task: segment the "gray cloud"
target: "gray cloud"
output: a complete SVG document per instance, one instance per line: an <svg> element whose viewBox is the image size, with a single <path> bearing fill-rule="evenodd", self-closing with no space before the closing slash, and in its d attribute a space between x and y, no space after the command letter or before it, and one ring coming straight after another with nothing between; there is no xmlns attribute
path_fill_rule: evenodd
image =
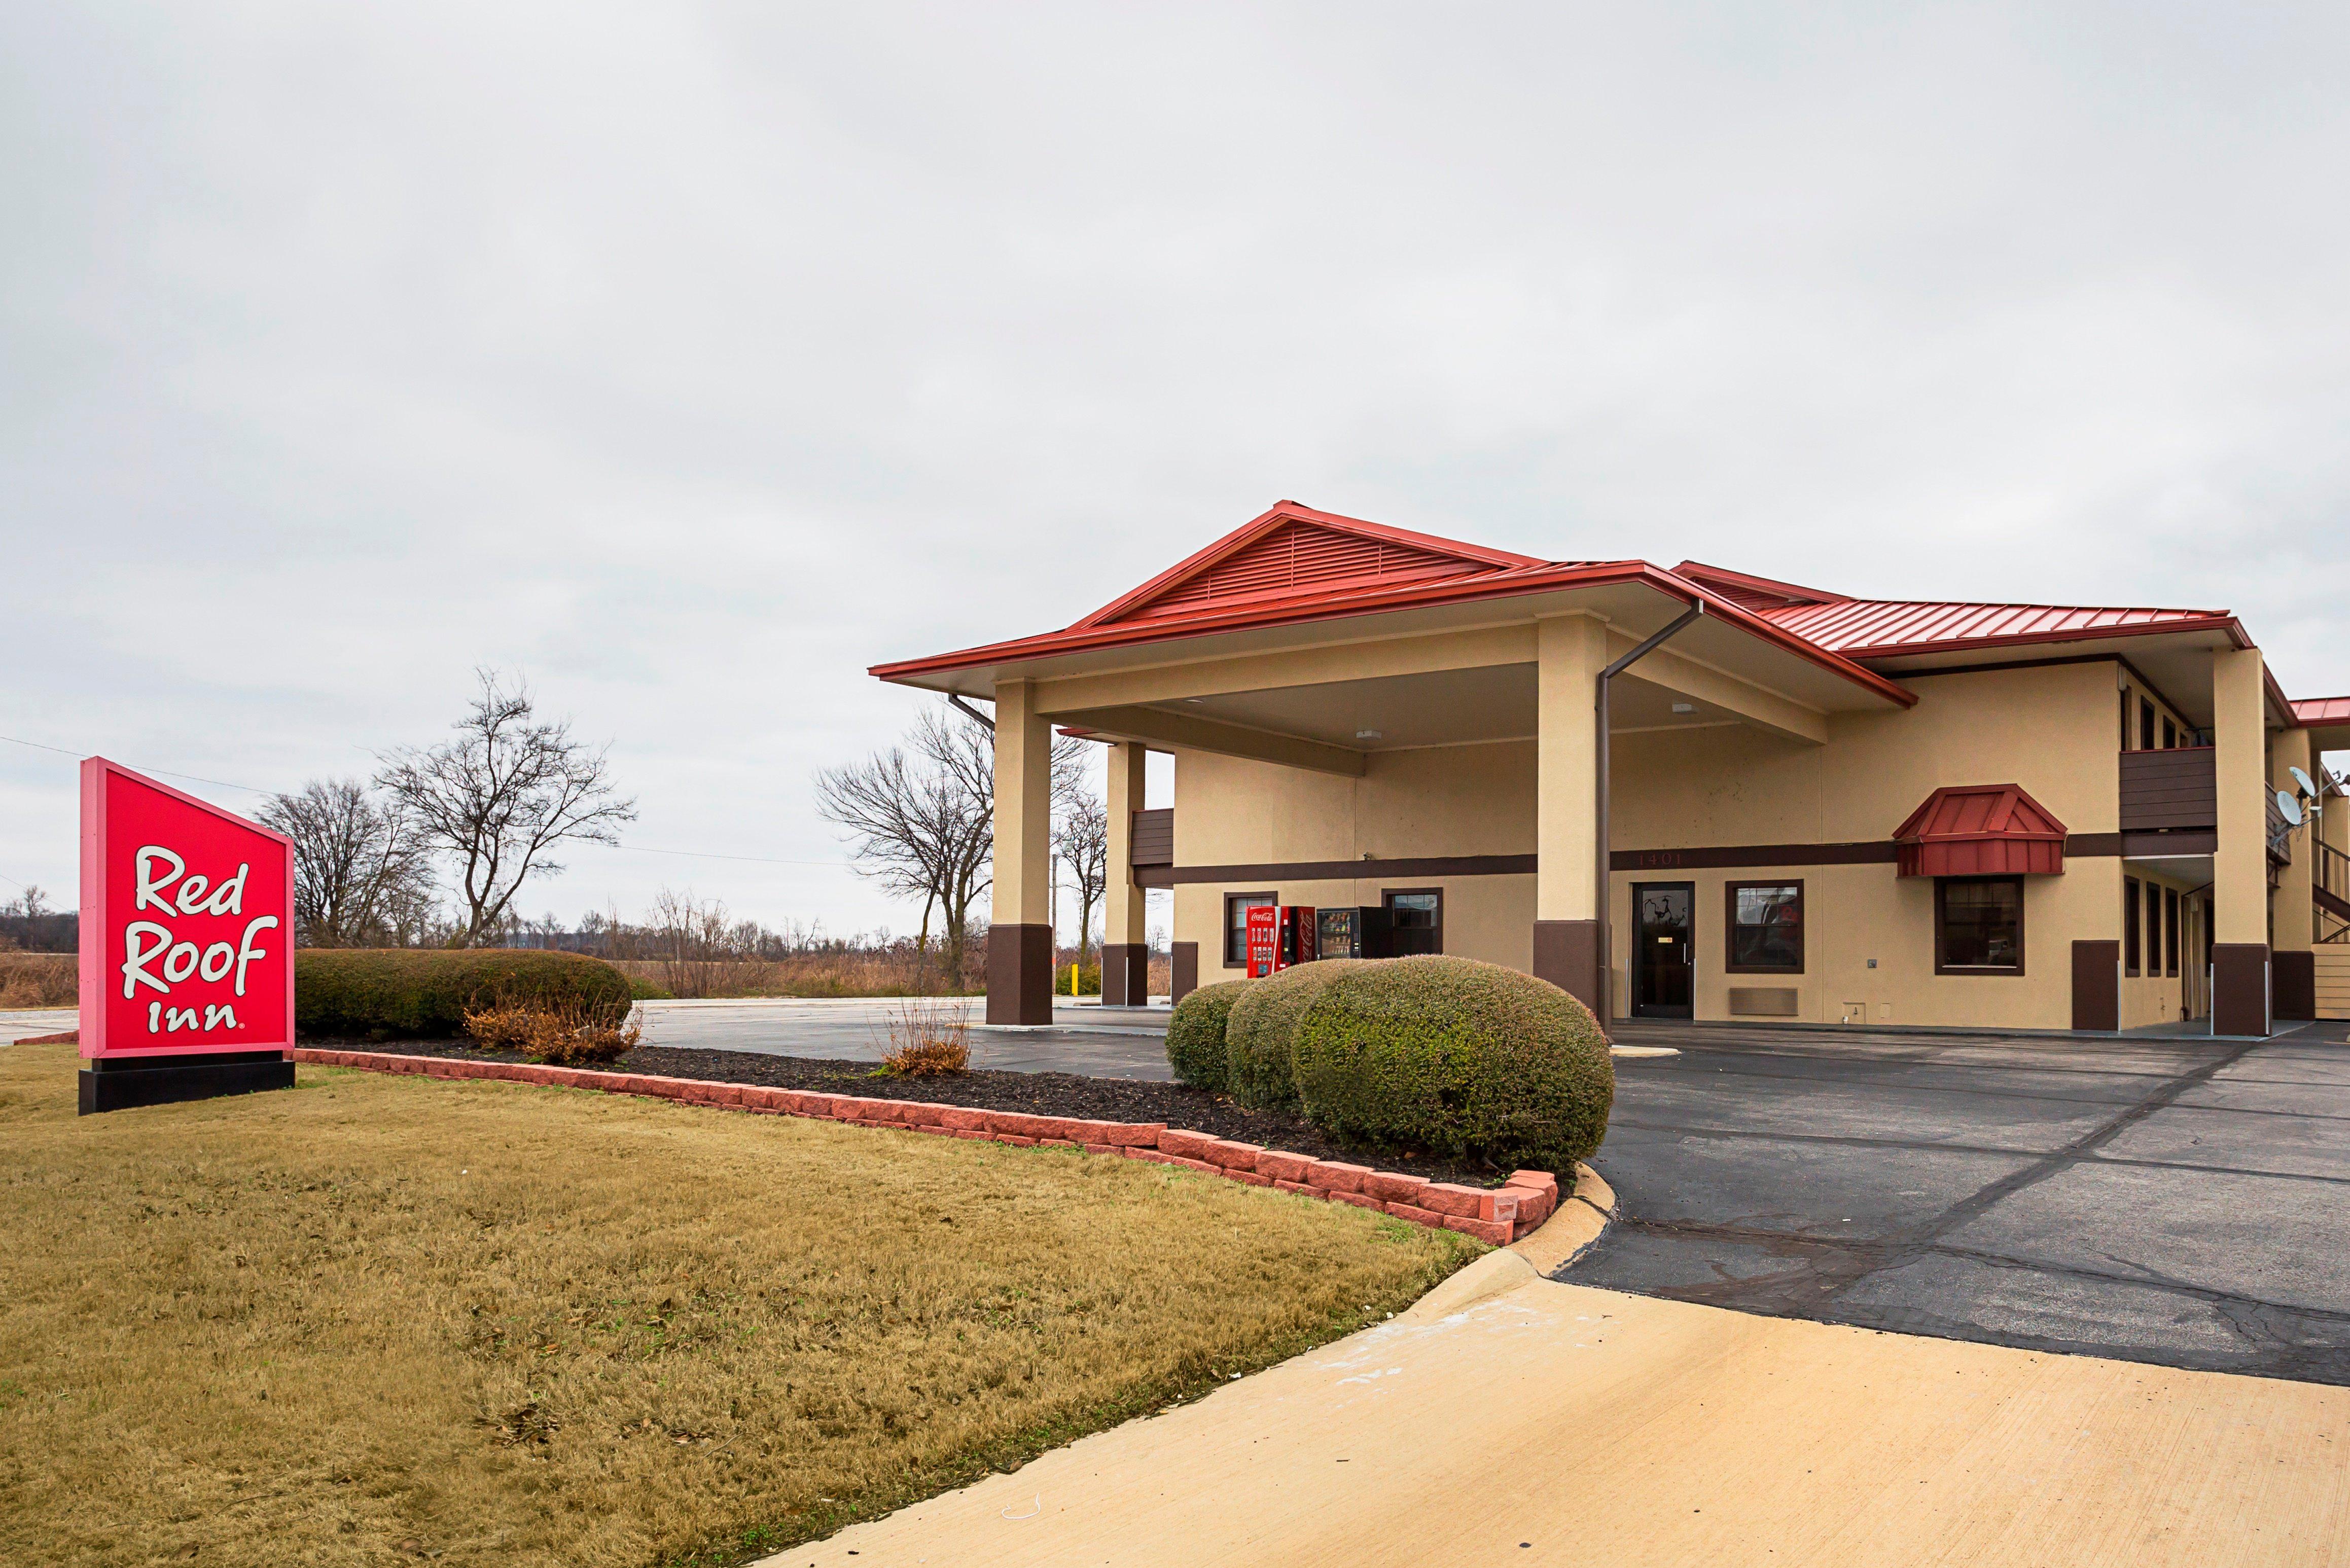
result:
<svg viewBox="0 0 2350 1568"><path fill-rule="evenodd" d="M810 769L890 739L917 701L864 678L865 664L1064 624L1281 498L1548 555L1695 557L1866 593L2228 606L2244 615L2294 693L2350 690L2339 610L2350 584L2350 306L2344 303L2345 20L2338 8L18 8L0 18L0 465L11 651L3 732L270 788L367 766L370 749L433 737L482 662L526 670L549 707L612 739L649 845L832 862L839 847L809 811ZM588 853L529 901L568 913L688 880L761 916L906 922L839 870ZM74 801L68 759L0 744L0 876L71 888Z"/></svg>

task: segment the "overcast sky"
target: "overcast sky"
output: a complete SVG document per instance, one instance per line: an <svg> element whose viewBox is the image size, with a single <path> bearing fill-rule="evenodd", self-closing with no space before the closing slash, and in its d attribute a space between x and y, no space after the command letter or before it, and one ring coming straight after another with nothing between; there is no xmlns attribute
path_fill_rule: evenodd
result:
<svg viewBox="0 0 2350 1568"><path fill-rule="evenodd" d="M2225 607L2242 614L2292 694L2350 691L2349 11L2342 6L83 6L0 7L0 732L72 754L0 742L0 898L33 881L72 901L78 754L272 790L369 769L376 750L440 738L484 664L525 672L544 708L602 740L642 812L626 851L584 850L524 898L527 911L639 910L664 882L723 898L741 914L856 929L915 920L856 880L811 804L811 771L890 742L922 701L865 677L868 664L1062 626L1281 499L1553 557L1689 557L1864 594ZM189 784L231 807L258 796Z"/></svg>

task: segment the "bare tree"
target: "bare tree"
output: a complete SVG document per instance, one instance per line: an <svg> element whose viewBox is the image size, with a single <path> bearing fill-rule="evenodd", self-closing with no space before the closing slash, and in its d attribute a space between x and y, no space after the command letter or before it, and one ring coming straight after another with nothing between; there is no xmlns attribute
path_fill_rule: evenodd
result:
<svg viewBox="0 0 2350 1568"><path fill-rule="evenodd" d="M1081 965L1087 957L1094 910L1105 893L1107 867L1107 822L1104 805L1080 781L1066 791L1055 841L1055 857L1067 870L1078 899L1080 919L1077 955Z"/></svg>
<svg viewBox="0 0 2350 1568"><path fill-rule="evenodd" d="M635 819L634 800L619 797L609 780L608 752L571 738L568 722L537 722L527 689L519 681L507 692L494 670L476 670L481 689L454 741L423 751L403 747L384 755L380 783L411 814L427 843L452 857L462 907L452 946L479 946L502 924L525 879L563 869L546 856L563 842L618 843L617 825Z"/></svg>
<svg viewBox="0 0 2350 1568"><path fill-rule="evenodd" d="M858 763L821 770L815 780L820 813L855 837L853 856L859 872L902 897L924 901L919 950L928 951L933 909L941 918L945 971L958 981L963 973L975 903L992 884L993 808L993 736L986 725L969 716L929 709L920 715L902 743ZM1060 737L1053 747L1052 768L1056 799L1065 774L1075 775L1084 743Z"/></svg>
<svg viewBox="0 0 2350 1568"><path fill-rule="evenodd" d="M310 781L298 794L275 794L257 813L258 819L295 841L295 919L298 942L321 948L390 945L430 920L433 892L430 851L415 822L397 798L380 802L359 779Z"/></svg>

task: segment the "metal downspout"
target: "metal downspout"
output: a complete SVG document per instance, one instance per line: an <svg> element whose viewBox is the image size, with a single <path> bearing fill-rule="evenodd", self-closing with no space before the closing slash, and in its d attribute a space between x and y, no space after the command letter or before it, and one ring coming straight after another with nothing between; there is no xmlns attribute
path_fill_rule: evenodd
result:
<svg viewBox="0 0 2350 1568"><path fill-rule="evenodd" d="M1612 1017L1611 846L1609 817L1612 789L1609 727L1611 680L1705 614L1701 597L1689 610L1602 670L1596 685L1596 933L1601 967L1598 981L1599 1023L1604 1032Z"/></svg>

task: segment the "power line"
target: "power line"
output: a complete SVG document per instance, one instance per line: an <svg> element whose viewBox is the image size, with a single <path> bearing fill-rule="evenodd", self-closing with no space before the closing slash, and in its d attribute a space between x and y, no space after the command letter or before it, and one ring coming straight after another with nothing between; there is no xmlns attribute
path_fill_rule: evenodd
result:
<svg viewBox="0 0 2350 1568"><path fill-rule="evenodd" d="M261 794L269 795L276 792L247 785L140 764L140 771ZM77 758L85 754L66 749L11 736L0 735L0 740Z"/></svg>

